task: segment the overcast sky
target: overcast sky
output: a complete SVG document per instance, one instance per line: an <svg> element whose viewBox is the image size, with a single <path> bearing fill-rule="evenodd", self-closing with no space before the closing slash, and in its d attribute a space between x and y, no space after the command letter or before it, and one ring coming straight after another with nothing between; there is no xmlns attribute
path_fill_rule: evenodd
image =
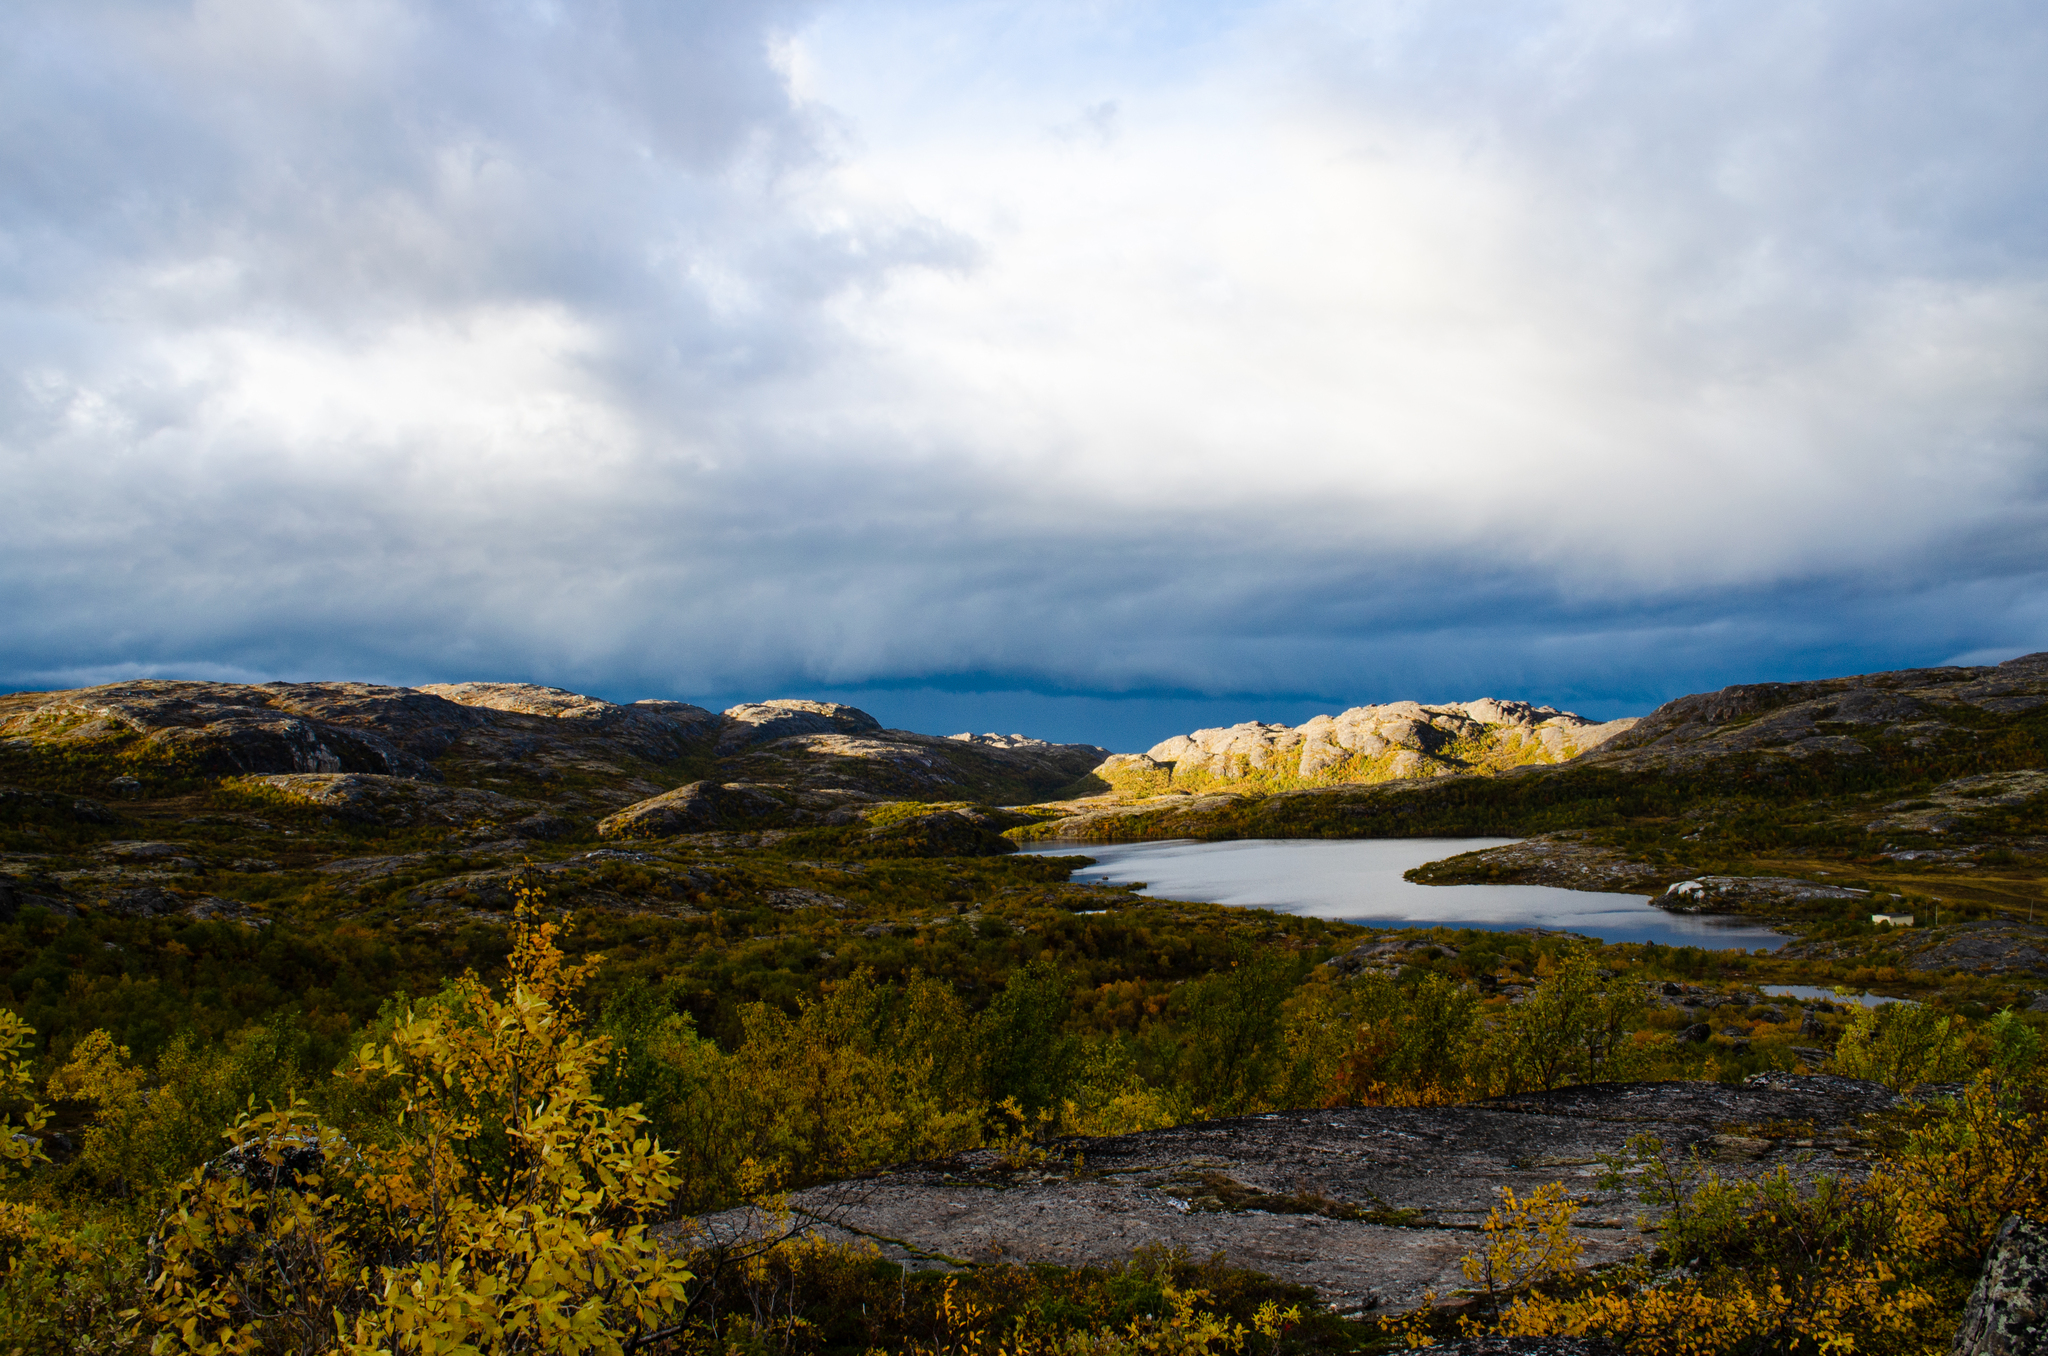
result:
<svg viewBox="0 0 2048 1356"><path fill-rule="evenodd" d="M1368 701L1517 696L1611 717L1724 683L2003 658L2048 644L2048 11L2029 0L1580 0L1300 3L664 3L659 0L13 0L0 45L0 688L66 687L130 676L542 681L621 699L837 695L911 728L1015 730L1134 749L1194 725L1303 716Z"/></svg>

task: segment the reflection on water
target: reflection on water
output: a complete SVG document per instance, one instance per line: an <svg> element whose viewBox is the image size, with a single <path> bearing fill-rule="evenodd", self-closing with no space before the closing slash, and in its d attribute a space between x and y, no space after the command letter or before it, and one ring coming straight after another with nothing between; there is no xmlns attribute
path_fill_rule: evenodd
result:
<svg viewBox="0 0 2048 1356"><path fill-rule="evenodd" d="M1790 939L1753 923L1674 915L1651 907L1646 897L1518 885L1421 886L1402 879L1403 872L1424 862L1519 840L1489 839L1242 840L1210 843L1185 840L1131 844L1040 843L1025 849L1031 853L1091 856L1096 864L1075 872L1072 879L1124 885L1143 881L1145 894L1156 897L1268 908L1318 917L1401 926L1447 926L1504 929L1531 926L1579 932L1611 942L1629 941L1717 948L1776 948Z"/></svg>
<svg viewBox="0 0 2048 1356"><path fill-rule="evenodd" d="M1766 995L1796 998L1809 1001L1822 1000L1844 1004L1856 1004L1866 1007L1872 1007L1895 1003L1912 1001L1870 994L1842 994L1833 989L1801 985L1768 985L1761 988Z"/></svg>

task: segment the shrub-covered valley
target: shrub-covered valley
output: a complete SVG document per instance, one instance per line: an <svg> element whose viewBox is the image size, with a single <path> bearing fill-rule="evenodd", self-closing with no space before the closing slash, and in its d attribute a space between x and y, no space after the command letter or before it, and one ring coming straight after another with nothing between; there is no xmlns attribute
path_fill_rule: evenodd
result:
<svg viewBox="0 0 2048 1356"><path fill-rule="evenodd" d="M1638 1352L1946 1350L2004 1219L2048 1210L2039 1027L2048 1020L2048 898L2048 656L2003 665L1728 688L1608 728L1502 702L1359 709L1319 725L1201 732L1138 757L1011 736L917 736L831 703L617 704L527 685L133 683L0 698L0 1001L9 1133L0 1163L0 1349L94 1351L1197 1351L1371 1349L1492 1332L1603 1337ZM1453 1285L1358 1310L1287 1274L1157 1239L1071 1266L1022 1255L919 1256L814 1204L832 1183L892 1183L901 1164L951 1164L990 1201L1035 1199L1168 1128L1310 1108L1458 1109L1657 1079L1736 1089L1813 1075L1861 1078L1872 1091L1839 1128L1790 1116L1706 1125L1718 1142L1845 1146L1828 1172L1754 1153L1741 1166L1643 1133L1596 1169L1649 1223L1638 1246L1602 1254L1590 1160L1470 1221L1193 1164L1151 1186L1189 1219L1295 1218L1353 1231L1451 1228ZM1669 907L1764 916L1797 937L1772 954L1600 943L1553 933L1378 929L1070 883L1090 840L1486 836L1523 841L1418 869L1423 882L1529 882L1655 894ZM1911 999L1880 1007L1766 994L1788 983ZM1019 840L1074 840L1075 856L1017 855Z"/></svg>

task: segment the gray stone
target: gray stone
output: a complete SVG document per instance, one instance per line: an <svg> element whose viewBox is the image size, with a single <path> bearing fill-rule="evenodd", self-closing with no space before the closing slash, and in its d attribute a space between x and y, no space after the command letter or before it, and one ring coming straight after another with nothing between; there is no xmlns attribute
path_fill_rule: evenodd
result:
<svg viewBox="0 0 2048 1356"><path fill-rule="evenodd" d="M800 888L769 889L764 896L771 907L784 912L810 908L822 908L844 911L852 902L843 897L823 892Z"/></svg>
<svg viewBox="0 0 2048 1356"><path fill-rule="evenodd" d="M1796 758L1816 755L1862 757L1868 751L1856 735L1879 734L1917 744L1938 737L1950 727L1934 716L1942 705L1963 704L1998 713L2030 709L2048 695L2048 653L2036 653L1991 666L1914 669L1796 683L1747 684L1681 697L1660 707L1600 748L1590 761L1621 770L1696 770L1733 754L1762 754Z"/></svg>
<svg viewBox="0 0 2048 1356"><path fill-rule="evenodd" d="M123 840L106 844L97 849L101 854L127 861L169 861L183 858L188 849L180 845L164 842Z"/></svg>
<svg viewBox="0 0 2048 1356"><path fill-rule="evenodd" d="M2048 1228L2015 1214L2003 1221L1982 1275L1969 1300L1952 1349L1955 1356L2037 1356L2048 1351Z"/></svg>
<svg viewBox="0 0 2048 1356"><path fill-rule="evenodd" d="M1672 1154L1712 1154L1724 1178L1755 1178L1783 1167L1801 1181L1825 1173L1860 1181L1869 1171L1846 1129L1898 1100L1878 1084L1831 1077L1770 1074L1733 1086L1711 1083L1598 1084L1453 1107L1300 1110L1212 1121L1125 1136L1057 1142L1037 1166L1007 1167L989 1150L794 1193L790 1205L825 1237L873 1239L891 1259L919 1269L993 1260L1073 1266L1115 1264L1148 1244L1181 1247L1315 1288L1339 1312L1411 1308L1428 1289L1447 1295L1464 1286L1458 1262L1478 1245L1475 1231L1508 1186L1520 1193L1560 1180L1583 1205L1573 1227L1589 1267L1619 1261L1651 1245L1636 1223L1645 1208L1634 1196L1600 1187L1601 1155L1617 1155L1631 1136L1654 1133ZM1788 1125L1811 1121L1796 1141L1771 1135L1728 1136L1723 1127Z"/></svg>

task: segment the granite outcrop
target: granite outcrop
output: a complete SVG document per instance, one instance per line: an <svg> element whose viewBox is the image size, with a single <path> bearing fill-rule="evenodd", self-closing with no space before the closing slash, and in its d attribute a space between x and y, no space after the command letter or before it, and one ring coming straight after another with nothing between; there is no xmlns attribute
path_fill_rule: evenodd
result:
<svg viewBox="0 0 2048 1356"><path fill-rule="evenodd" d="M1106 1265L1126 1260L1141 1246L1181 1247L1314 1288L1330 1308L1351 1314L1412 1308L1428 1290L1447 1296L1464 1286L1458 1262L1478 1246L1476 1229L1507 1187L1521 1193L1560 1180L1583 1205L1573 1228L1589 1266L1618 1261L1651 1245L1638 1222L1647 1209L1628 1193L1601 1185L1606 1159L1622 1159L1631 1136L1655 1134L1670 1154L1706 1158L1725 1179L1759 1177L1783 1168L1800 1180L1828 1173L1856 1181L1868 1172L1859 1127L1865 1117L1896 1107L1899 1099L1877 1084L1826 1076L1763 1074L1735 1086L1712 1083L1595 1084L1452 1107L1323 1109L1268 1113L1121 1136L1058 1142L1039 1163L1021 1166L987 1150L795 1193L790 1205L824 1237L871 1240L890 1259L918 1269L994 1262Z"/></svg>
<svg viewBox="0 0 2048 1356"><path fill-rule="evenodd" d="M1633 719L1597 722L1548 706L1488 698L1437 706L1408 701L1352 708L1336 715L1319 715L1299 726L1248 721L1232 727L1199 730L1162 741L1143 754L1119 756L1098 773L1108 779L1157 770L1173 786L1198 787L1259 777L1306 782L1375 782L1563 761L1597 747L1635 725Z"/></svg>

